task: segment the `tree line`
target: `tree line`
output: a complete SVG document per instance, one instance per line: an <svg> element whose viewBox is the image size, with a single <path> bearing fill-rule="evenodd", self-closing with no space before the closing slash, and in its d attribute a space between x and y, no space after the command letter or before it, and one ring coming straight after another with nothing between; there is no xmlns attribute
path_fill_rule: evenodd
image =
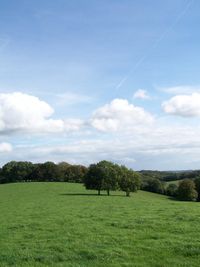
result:
<svg viewBox="0 0 200 267"><path fill-rule="evenodd" d="M195 179L189 179L187 178L181 181L180 181L178 185L172 184L167 187L171 189L171 195L175 197L180 200L187 201L200 201L200 177L196 177Z"/></svg>
<svg viewBox="0 0 200 267"><path fill-rule="evenodd" d="M0 184L6 183L23 182L29 182L33 181L38 182L68 182L83 183L87 189L97 190L98 194L105 190L109 196L111 191L120 190L125 192L128 197L131 192L135 192L139 189L151 192L167 195L178 199L191 201L195 200L200 201L200 171L174 172L144 171L137 172L124 166L120 166L109 161L103 160L96 164L92 164L88 167L81 165L73 165L66 162L61 162L57 164L49 161L44 163L33 163L26 161L12 161L5 164L0 170ZM173 183L167 184L165 180L174 180L175 176L181 179L178 185Z"/></svg>
<svg viewBox="0 0 200 267"><path fill-rule="evenodd" d="M82 183L85 175L87 171L87 167L80 165L72 165L66 162L62 162L57 164L49 161L44 163L38 163L34 164L30 162L24 161L11 161L4 165L0 170L0 183L26 182L34 181L37 182L50 182L54 181L63 182L71 182Z"/></svg>
<svg viewBox="0 0 200 267"><path fill-rule="evenodd" d="M166 195L183 201L200 201L200 176L195 176L195 178L184 178L177 183L177 184L173 183L169 183L169 184L160 180L156 178L146 178L146 179L142 181L141 188L142 190Z"/></svg>
<svg viewBox="0 0 200 267"><path fill-rule="evenodd" d="M148 170L141 170L139 172L144 180L147 179L154 178L152 179L157 179L164 182L174 181L186 179L194 179L200 176L200 170L193 170L175 171L166 171Z"/></svg>
<svg viewBox="0 0 200 267"><path fill-rule="evenodd" d="M68 163L63 162L56 164L52 162L38 163L34 164L30 162L24 161L13 161L9 162L3 166L0 170L0 183L29 182L33 181L36 182L67 182L84 183L86 189L90 189L97 190L99 195L102 190L106 191L109 196L111 191L120 190L126 192L126 196L129 196L131 192L136 192L140 187L141 182L140 175L136 172L124 166L120 166L111 162L105 160L95 164L91 164L88 168L84 166L80 165L72 165Z"/></svg>

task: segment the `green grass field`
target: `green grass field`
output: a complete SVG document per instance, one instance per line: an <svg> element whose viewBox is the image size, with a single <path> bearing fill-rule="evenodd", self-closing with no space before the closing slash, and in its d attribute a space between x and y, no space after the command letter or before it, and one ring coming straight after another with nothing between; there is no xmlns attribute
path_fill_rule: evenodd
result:
<svg viewBox="0 0 200 267"><path fill-rule="evenodd" d="M177 180L166 182L167 185L172 184L176 184L178 186L181 181L183 181L183 179L179 179L181 180Z"/></svg>
<svg viewBox="0 0 200 267"><path fill-rule="evenodd" d="M19 267L28 266L105 267L115 267L128 266L132 267L143 266L162 267L199 266L200 260L200 204L193 202L180 202L169 199L165 196L141 191L128 198L121 192L116 192L110 197L93 195L97 192L86 191L82 185L62 183L21 183L15 184L0 185L0 266L15 266Z"/></svg>

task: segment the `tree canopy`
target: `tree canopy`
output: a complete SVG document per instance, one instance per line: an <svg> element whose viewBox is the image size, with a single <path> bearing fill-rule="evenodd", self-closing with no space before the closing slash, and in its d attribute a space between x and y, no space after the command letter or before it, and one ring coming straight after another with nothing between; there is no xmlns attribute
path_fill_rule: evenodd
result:
<svg viewBox="0 0 200 267"><path fill-rule="evenodd" d="M119 187L122 191L126 192L126 196L130 196L131 191L132 192L136 192L140 187L141 182L140 179L140 175L132 170L127 168L128 167L122 166L121 166L120 170Z"/></svg>
<svg viewBox="0 0 200 267"><path fill-rule="evenodd" d="M82 183L84 175L87 171L87 167L80 165L72 165L66 162L63 162L56 164L53 162L36 163L34 164L30 162L24 161L12 161L5 164L0 170L0 183L24 182L32 181L36 181L40 182L44 181L49 182L56 181L60 181L77 182Z"/></svg>
<svg viewBox="0 0 200 267"><path fill-rule="evenodd" d="M107 161L102 161L98 163L90 165L88 169L88 171L85 177L84 182L86 189L94 189L98 190L98 194L100 195L100 191L102 190L106 190L108 195L109 195L111 190L114 190L113 191L118 189L126 192L126 195L129 196L131 191L132 192L136 192L140 185L140 178L139 174L138 174L132 170L127 168L124 166L120 166L111 162Z"/></svg>
<svg viewBox="0 0 200 267"><path fill-rule="evenodd" d="M183 179L185 180L182 180L179 184L177 192L178 199L183 200L189 201L194 200L196 200L198 195L198 194L195 188L195 182L194 184L193 180L187 179Z"/></svg>

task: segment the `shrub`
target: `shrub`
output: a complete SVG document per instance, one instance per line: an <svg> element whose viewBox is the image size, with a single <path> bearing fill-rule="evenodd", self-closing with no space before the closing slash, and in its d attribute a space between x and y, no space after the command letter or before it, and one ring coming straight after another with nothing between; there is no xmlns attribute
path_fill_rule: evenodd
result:
<svg viewBox="0 0 200 267"><path fill-rule="evenodd" d="M177 196L177 192L178 186L177 185L172 183L173 184L169 184L166 189L166 195L174 197Z"/></svg>
<svg viewBox="0 0 200 267"><path fill-rule="evenodd" d="M197 191L195 189L195 184L192 180L188 179L184 179L184 180L180 182L178 187L177 194L178 199L183 200L189 201L193 201L197 199L198 195Z"/></svg>

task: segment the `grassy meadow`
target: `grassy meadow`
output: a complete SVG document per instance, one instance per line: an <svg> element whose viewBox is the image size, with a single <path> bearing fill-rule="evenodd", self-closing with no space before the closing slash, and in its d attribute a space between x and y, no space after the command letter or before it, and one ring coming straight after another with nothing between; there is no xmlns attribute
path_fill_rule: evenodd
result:
<svg viewBox="0 0 200 267"><path fill-rule="evenodd" d="M113 192L111 196L97 196L95 191L86 191L82 185L65 183L20 183L0 185L0 266L14 266L18 267L29 266L101 267L123 267L127 266L134 267L145 266L160 267L199 266L200 258L200 204L195 202L181 202L172 200L165 196L141 191L133 194L128 198L121 192Z"/></svg>

